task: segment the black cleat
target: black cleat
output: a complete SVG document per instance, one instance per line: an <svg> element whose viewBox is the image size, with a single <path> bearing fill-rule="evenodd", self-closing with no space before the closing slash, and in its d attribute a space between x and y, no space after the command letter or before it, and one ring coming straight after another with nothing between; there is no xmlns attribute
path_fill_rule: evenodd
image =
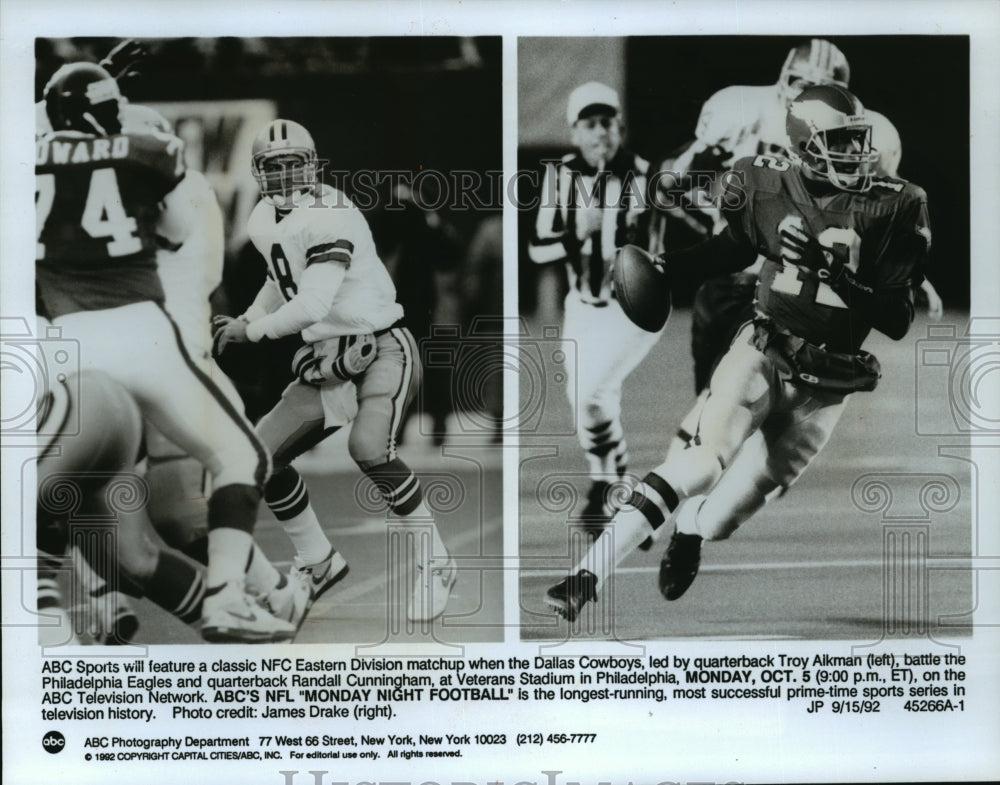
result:
<svg viewBox="0 0 1000 785"><path fill-rule="evenodd" d="M661 561L659 573L659 588L662 595L669 601L678 600L693 583L699 569L702 539L700 535L682 533L675 531Z"/></svg>
<svg viewBox="0 0 1000 785"><path fill-rule="evenodd" d="M648 551L652 548L653 542L653 538L650 536L644 539L637 547L642 551Z"/></svg>
<svg viewBox="0 0 1000 785"><path fill-rule="evenodd" d="M605 481L598 480L593 482L587 496L587 502L579 517L585 531L595 542L600 536L612 517L606 499L610 484Z"/></svg>
<svg viewBox="0 0 1000 785"><path fill-rule="evenodd" d="M545 602L554 609L556 613L570 622L575 621L580 610L589 601L596 602L596 595L597 577L588 570L581 570L548 589Z"/></svg>

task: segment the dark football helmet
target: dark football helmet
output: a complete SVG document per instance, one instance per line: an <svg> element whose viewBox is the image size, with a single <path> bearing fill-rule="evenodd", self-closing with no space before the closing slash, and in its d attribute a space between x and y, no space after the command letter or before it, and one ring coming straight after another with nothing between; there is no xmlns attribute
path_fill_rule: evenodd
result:
<svg viewBox="0 0 1000 785"><path fill-rule="evenodd" d="M789 152L817 177L824 178L841 190L856 192L866 191L871 187L872 175L880 154L872 147L872 126L860 101L844 87L833 85L824 85L805 89L792 103L786 117L786 130L790 144Z"/></svg>
<svg viewBox="0 0 1000 785"><path fill-rule="evenodd" d="M46 112L54 132L69 130L106 136L114 135L121 131L120 111L123 100L117 82L106 70L96 64L82 62L64 65L56 71L47 84L43 94Z"/></svg>

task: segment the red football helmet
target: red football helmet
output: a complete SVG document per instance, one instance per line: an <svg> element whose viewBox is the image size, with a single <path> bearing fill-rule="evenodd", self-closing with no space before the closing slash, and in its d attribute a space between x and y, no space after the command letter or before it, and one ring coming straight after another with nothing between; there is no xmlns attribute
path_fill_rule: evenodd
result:
<svg viewBox="0 0 1000 785"><path fill-rule="evenodd" d="M301 125L292 121L279 119L271 122L257 134L253 142L251 168L265 200L277 206L290 206L301 196L313 192L317 183L317 155L314 142L308 131Z"/></svg>
<svg viewBox="0 0 1000 785"><path fill-rule="evenodd" d="M862 192L871 188L872 174L880 154L872 147L872 127L859 100L845 88L837 85L823 85L806 89L792 102L786 117L786 130L790 144L789 152L815 176L825 179L842 191Z"/></svg>

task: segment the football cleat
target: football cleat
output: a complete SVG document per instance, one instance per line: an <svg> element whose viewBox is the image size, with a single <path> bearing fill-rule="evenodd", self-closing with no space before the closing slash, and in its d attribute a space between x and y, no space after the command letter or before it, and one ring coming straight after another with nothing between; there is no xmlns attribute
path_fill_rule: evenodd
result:
<svg viewBox="0 0 1000 785"><path fill-rule="evenodd" d="M212 594L206 593L203 603L201 635L206 641L217 643L263 643L283 641L293 639L297 629L291 622L277 618L245 592L241 584L231 580Z"/></svg>
<svg viewBox="0 0 1000 785"><path fill-rule="evenodd" d="M429 565L416 564L417 573L407 610L407 620L427 622L438 618L446 609L452 589L457 581L458 571L456 561L450 556L446 559L432 559Z"/></svg>
<svg viewBox="0 0 1000 785"><path fill-rule="evenodd" d="M588 602L596 602L597 576L587 570L581 570L548 589L545 601L558 614L570 622L575 621L582 607Z"/></svg>
<svg viewBox="0 0 1000 785"><path fill-rule="evenodd" d="M595 480L588 491L587 502L579 517L584 529L592 540L597 540L612 517L611 512L606 500L607 494L610 485L607 481Z"/></svg>
<svg viewBox="0 0 1000 785"><path fill-rule="evenodd" d="M297 630L301 625L307 611L311 605L310 588L306 581L290 579L283 576L278 585L265 595L257 599L274 617L290 622Z"/></svg>
<svg viewBox="0 0 1000 785"><path fill-rule="evenodd" d="M316 602L322 595L347 576L350 568L343 556L332 547L328 557L321 562L308 566L301 566L297 559L289 571L289 578L291 583L298 583L306 587L309 593L308 600L309 607Z"/></svg>
<svg viewBox="0 0 1000 785"><path fill-rule="evenodd" d="M678 600L693 583L699 568L702 542L702 536L695 534L686 534L675 531L671 538L660 564L658 584L661 594L669 601Z"/></svg>

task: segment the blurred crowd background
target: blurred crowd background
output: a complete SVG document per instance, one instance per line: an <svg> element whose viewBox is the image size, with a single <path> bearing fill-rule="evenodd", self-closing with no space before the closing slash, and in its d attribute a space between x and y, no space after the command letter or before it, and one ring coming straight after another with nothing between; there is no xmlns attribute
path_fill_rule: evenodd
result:
<svg viewBox="0 0 1000 785"><path fill-rule="evenodd" d="M227 224L226 261L222 286L212 295L215 313L239 314L249 304L265 277L264 261L246 238L245 222L259 195L250 172L250 149L255 132L276 116L297 121L310 130L325 168L323 180L343 190L365 210L382 258L396 282L408 325L428 353L433 325L464 333L492 323L476 317L502 315L501 193L496 185L502 165L501 81L501 39L415 36L408 38L203 38L139 39L148 53L119 84L129 101L157 107L184 141L188 166L206 173L222 205ZM232 352L223 367L238 384L253 420L269 409L289 379L288 359L299 343L297 338L267 346L265 351ZM455 406L486 409L500 421L500 366L486 368L484 390L455 399L454 369L429 364L419 405L432 418L429 435L441 442L447 418ZM98 63L122 38L40 39L36 39L36 100L40 100L47 81L61 64L82 60ZM407 187L420 172L467 173L465 204L441 192L442 180L424 176L418 189ZM371 173L362 193L354 179L333 173Z"/></svg>

